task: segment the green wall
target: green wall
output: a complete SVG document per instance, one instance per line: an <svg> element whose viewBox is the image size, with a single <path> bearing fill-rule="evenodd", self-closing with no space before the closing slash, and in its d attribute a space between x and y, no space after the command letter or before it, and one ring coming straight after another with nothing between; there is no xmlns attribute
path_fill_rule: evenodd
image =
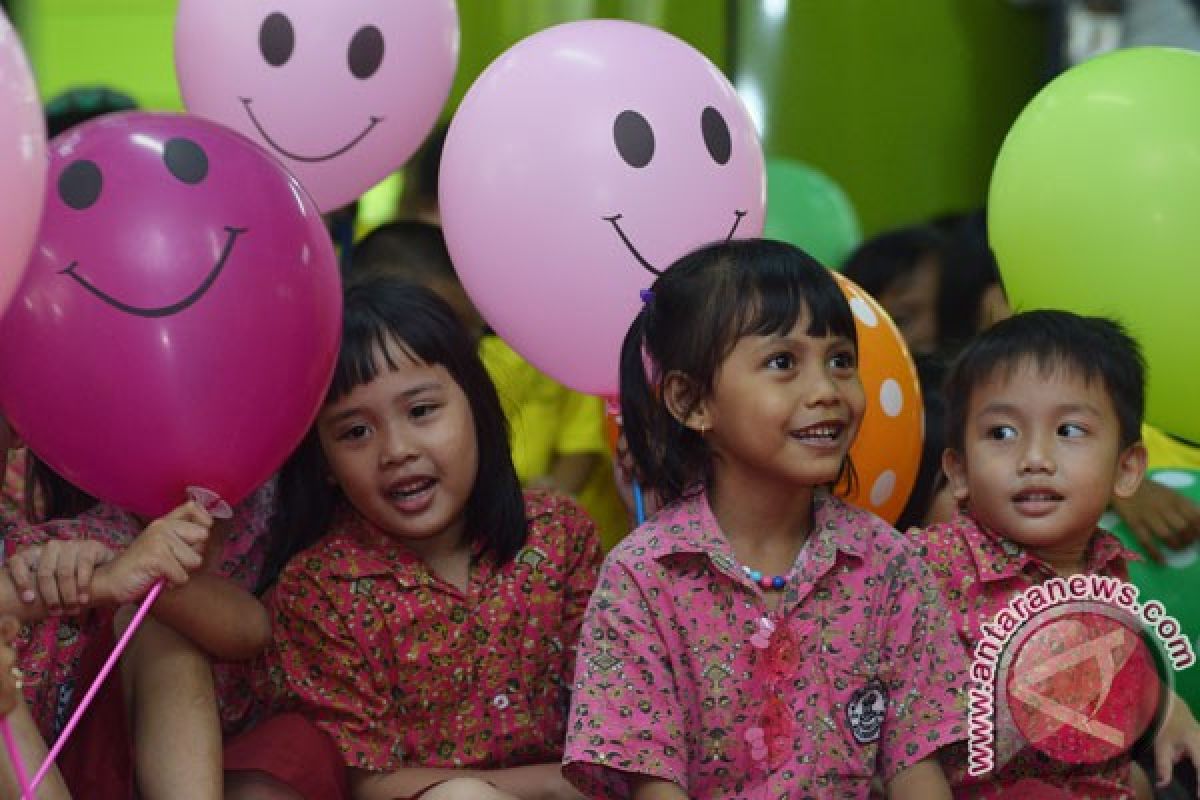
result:
<svg viewBox="0 0 1200 800"><path fill-rule="evenodd" d="M865 233L982 203L993 159L1007 127L1038 85L1044 45L1041 15L1002 0L568 0L459 0L463 50L447 114L489 61L524 36L554 24L587 17L620 17L654 25L681 36L726 70L741 85L756 81L764 102L764 146L768 154L793 157L820 167L846 189L858 209ZM45 98L75 85L105 83L130 92L145 108L181 109L171 55L175 0L14 0L13 10Z"/></svg>
<svg viewBox="0 0 1200 800"><path fill-rule="evenodd" d="M789 3L739 3L736 43L738 85L757 80L767 109L763 145L768 155L787 156L815 165L840 183L853 200L866 233L980 205L984 200L991 167L1004 135L1041 80L1047 39L1042 11L1020 8L1008 0L793 0ZM786 7L782 18L766 11Z"/></svg>

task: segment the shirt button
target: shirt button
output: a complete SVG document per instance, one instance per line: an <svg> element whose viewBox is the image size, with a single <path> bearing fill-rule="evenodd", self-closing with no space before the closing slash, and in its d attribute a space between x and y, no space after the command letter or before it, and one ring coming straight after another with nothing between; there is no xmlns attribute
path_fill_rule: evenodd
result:
<svg viewBox="0 0 1200 800"><path fill-rule="evenodd" d="M510 704L509 698L504 694L497 694L492 700L493 706L500 710L504 710L508 708Z"/></svg>

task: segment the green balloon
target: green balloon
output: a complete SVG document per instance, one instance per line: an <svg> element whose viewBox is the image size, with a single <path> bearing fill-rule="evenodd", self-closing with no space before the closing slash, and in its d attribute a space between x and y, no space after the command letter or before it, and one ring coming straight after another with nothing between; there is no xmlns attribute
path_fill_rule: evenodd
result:
<svg viewBox="0 0 1200 800"><path fill-rule="evenodd" d="M1177 551L1164 546L1160 547L1166 563L1158 564L1149 560L1136 538L1122 520L1114 514L1106 514L1100 523L1114 532L1126 547L1143 555L1145 560L1129 564L1131 582L1139 588L1139 601L1143 606L1148 600L1155 599L1161 602L1167 614L1179 622L1181 629L1180 635L1186 636L1196 649L1200 632L1200 594L1195 590L1200 581L1200 541ZM1149 470L1147 477L1174 489L1200 503L1200 471L1177 468ZM1175 689L1194 711L1200 712L1200 666L1194 665L1174 674Z"/></svg>
<svg viewBox="0 0 1200 800"><path fill-rule="evenodd" d="M1200 395L1200 370L1195 369L1191 346L1200 333L1200 316L1195 313L1200 284L1200 53L1166 48L1137 48L1115 52L1076 66L1049 83L1020 114L1000 149L990 183L988 231L1009 299L1017 309L1056 308L1117 318L1139 340L1148 364L1147 421L1184 438L1200 441L1200 416L1191 402Z"/></svg>
<svg viewBox="0 0 1200 800"><path fill-rule="evenodd" d="M840 268L845 258L861 242L861 231L855 210L845 192L832 180L817 169L797 161L781 158L767 158L766 163L767 189L767 205L763 236L788 242L802 249L829 267Z"/></svg>

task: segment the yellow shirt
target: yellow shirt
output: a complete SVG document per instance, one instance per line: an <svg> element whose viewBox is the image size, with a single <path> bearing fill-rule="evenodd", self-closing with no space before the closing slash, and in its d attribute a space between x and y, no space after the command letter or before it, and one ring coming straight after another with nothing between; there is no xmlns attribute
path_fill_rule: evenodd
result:
<svg viewBox="0 0 1200 800"><path fill-rule="evenodd" d="M628 518L613 481L611 454L607 441L604 402L599 398L571 391L536 369L496 335L485 335L480 342L479 354L496 387L510 427L512 457L522 484L547 476L557 455L592 453L601 456L577 498L594 520L605 548L610 548L628 532Z"/></svg>
<svg viewBox="0 0 1200 800"><path fill-rule="evenodd" d="M1172 437L1145 423L1142 427L1142 438L1148 452L1148 468L1186 468L1200 470L1200 448L1193 447Z"/></svg>

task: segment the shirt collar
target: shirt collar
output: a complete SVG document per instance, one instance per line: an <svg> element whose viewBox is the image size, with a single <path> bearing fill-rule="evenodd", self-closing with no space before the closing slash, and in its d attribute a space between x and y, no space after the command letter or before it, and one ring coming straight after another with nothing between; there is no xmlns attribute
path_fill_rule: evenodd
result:
<svg viewBox="0 0 1200 800"><path fill-rule="evenodd" d="M732 572L737 566L730 543L720 528L711 508L706 490L698 486L688 490L678 504L655 519L664 535L655 558L660 559L682 554L706 555L718 565ZM825 489L817 489L813 497L813 527L809 538L815 554L831 559L836 550L860 559L865 557L866 543L862 537L851 535L847 527L857 529L858 517L863 513L832 496Z"/></svg>
<svg viewBox="0 0 1200 800"><path fill-rule="evenodd" d="M1000 536L965 512L959 512L954 524L961 529L981 580L992 581L1008 579L1022 574L1031 564L1045 572L1053 572L1051 567L1016 543ZM1138 554L1126 548L1115 535L1098 526L1089 541L1085 558L1085 572L1092 574L1106 574L1112 571L1112 567L1125 562L1142 560Z"/></svg>

